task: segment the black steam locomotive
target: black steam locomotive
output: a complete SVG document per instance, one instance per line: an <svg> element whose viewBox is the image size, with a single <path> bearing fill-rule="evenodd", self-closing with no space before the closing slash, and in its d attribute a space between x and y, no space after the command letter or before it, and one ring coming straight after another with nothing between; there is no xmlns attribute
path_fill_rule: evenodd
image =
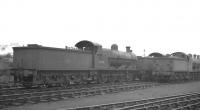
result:
<svg viewBox="0 0 200 110"><path fill-rule="evenodd" d="M107 49L103 48L100 44L89 41L84 40L77 43L75 48L58 48L46 47L39 45L35 44L31 44L26 47L13 47L14 53L14 59L13 61L14 65L13 72L15 82L23 84L25 86L38 86L42 85L49 86L66 86L76 84L101 83L107 83L128 82L137 80L146 81L159 81L163 80L168 81L189 80L198 79L199 75L200 63L199 57L195 58L189 56L183 53L175 53L169 56L155 55L154 54L147 57L138 57L131 51L130 47L126 47L126 52L118 51L118 47L115 43L111 47L111 49Z"/></svg>

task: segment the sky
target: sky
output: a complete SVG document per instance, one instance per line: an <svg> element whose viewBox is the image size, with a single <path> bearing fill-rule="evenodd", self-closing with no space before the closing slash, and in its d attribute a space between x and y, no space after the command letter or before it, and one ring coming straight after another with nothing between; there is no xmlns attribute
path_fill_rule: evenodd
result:
<svg viewBox="0 0 200 110"><path fill-rule="evenodd" d="M13 44L25 45L30 44L38 44L46 46L63 48L66 46L73 46L78 42L82 40L87 40L99 43L105 48L109 48L113 44L118 44L119 50L124 51L126 46L131 46L132 52L139 56L144 55L144 48L146 55L153 52L159 52L165 54L179 51L187 53L198 54L200 55L200 45L199 41L200 31L200 0L0 0L0 45L10 45L11 48ZM10 47L4 52L13 51ZM0 53L4 53L1 50Z"/></svg>

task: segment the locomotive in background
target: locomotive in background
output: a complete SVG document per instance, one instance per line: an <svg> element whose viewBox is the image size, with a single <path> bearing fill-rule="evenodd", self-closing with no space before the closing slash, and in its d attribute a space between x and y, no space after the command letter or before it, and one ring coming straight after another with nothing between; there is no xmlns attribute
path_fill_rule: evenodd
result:
<svg viewBox="0 0 200 110"><path fill-rule="evenodd" d="M140 57L138 61L138 69L141 71L145 71L142 73L147 74L144 76L149 76L144 79L158 82L173 82L182 81L195 80L199 80L200 78L200 57L196 55L192 56L193 55L186 55L185 53L179 52L171 53L173 54L164 55L154 52L156 53L152 53L147 57Z"/></svg>
<svg viewBox="0 0 200 110"><path fill-rule="evenodd" d="M118 47L116 44L112 44L111 49L105 49L99 44L89 41L84 40L77 43L74 49L68 47L64 48L58 48L46 47L39 45L35 44L29 45L26 47L13 47L14 53L14 57L13 62L14 66L13 71L14 79L16 83L20 83L26 86L42 85L49 86L53 86L57 85L62 86L66 86L76 84L101 83L109 83L128 82L137 80L146 81L158 81L160 82L171 81L188 80L199 79L199 68L200 64L199 59L194 59L182 53L182 54L175 53L170 56L157 56L153 54L148 57L138 57L131 51L130 47L126 47L126 52L118 51Z"/></svg>

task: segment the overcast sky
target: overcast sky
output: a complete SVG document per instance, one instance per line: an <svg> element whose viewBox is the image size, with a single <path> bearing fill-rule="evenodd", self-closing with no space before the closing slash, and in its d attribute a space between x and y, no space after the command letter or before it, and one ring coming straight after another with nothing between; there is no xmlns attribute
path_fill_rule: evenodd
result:
<svg viewBox="0 0 200 110"><path fill-rule="evenodd" d="M125 51L125 46L131 46L134 53L138 55L143 55L143 51L145 48L147 54L152 52L171 53L177 51L181 51L187 53L200 54L200 0L0 0L0 45L4 44L19 43L20 45L33 44L35 43L47 46L57 47L72 46L80 40L90 40L101 44L105 48L110 48L111 44L117 43L120 50Z"/></svg>

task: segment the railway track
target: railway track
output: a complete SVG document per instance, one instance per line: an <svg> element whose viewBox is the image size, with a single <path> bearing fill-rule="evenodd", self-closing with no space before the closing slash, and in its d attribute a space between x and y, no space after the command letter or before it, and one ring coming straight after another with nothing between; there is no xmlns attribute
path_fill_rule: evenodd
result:
<svg viewBox="0 0 200 110"><path fill-rule="evenodd" d="M66 87L57 87L43 88L35 87L27 89L28 88L21 87L17 87L5 88L1 88L0 91L0 95L6 95L15 94L19 94L33 92L39 92L46 91L59 90L68 89L87 88L99 86L105 86L120 85L132 83L141 83L145 84L146 83L151 83L149 82L142 82L134 81L136 82L121 83L109 84L111 83L105 84L90 84L84 85L86 84L82 85L73 85Z"/></svg>
<svg viewBox="0 0 200 110"><path fill-rule="evenodd" d="M56 109L59 110L199 110L200 106L200 93L188 93L186 94L176 95L164 97L154 98L139 100L123 102L113 103L98 105L88 106L84 107L70 108L66 108Z"/></svg>
<svg viewBox="0 0 200 110"><path fill-rule="evenodd" d="M12 106L18 106L23 105L28 103L31 104L46 102L62 100L67 100L67 99L84 97L98 95L106 94L110 93L114 93L118 92L135 90L147 88L157 86L161 84L155 83L130 83L130 84L112 85L102 86L96 87L98 86L93 87L77 89L68 89L54 90L40 91L34 92L36 91L30 92L25 92L18 94L0 95L0 108L6 108Z"/></svg>
<svg viewBox="0 0 200 110"><path fill-rule="evenodd" d="M147 82L135 81L133 82L117 83L113 84L107 83L109 84L90 84L84 85L86 84L82 85L74 85L66 87L58 87L42 88L38 88L36 87L27 89L21 86L17 86L13 87L15 86L8 88L0 88L0 96L3 95L18 94L28 93L35 92L50 91L57 90L70 89L85 88L89 88L99 86L97 87L102 86L108 86L121 85L126 84L139 83L146 84L144 83L148 84L153 82ZM166 84L171 84L169 83L162 83L163 85ZM180 83L188 83L186 82L179 82ZM175 83L176 84L178 84L178 82ZM174 83L170 83L173 84L175 84Z"/></svg>
<svg viewBox="0 0 200 110"><path fill-rule="evenodd" d="M84 85L86 84L82 85L73 85L66 87L55 87L45 88L41 88L37 87L29 88L28 89L23 87L18 87L6 88L0 89L0 96L3 95L19 94L27 93L38 92L47 91L60 90L69 89L67 90L72 89L88 88L95 87L111 86L120 85L134 84L132 83L136 84L138 83L139 84L148 84L153 82L142 82L136 81L134 82L129 82L117 83L113 84L109 83L103 84L90 84Z"/></svg>

